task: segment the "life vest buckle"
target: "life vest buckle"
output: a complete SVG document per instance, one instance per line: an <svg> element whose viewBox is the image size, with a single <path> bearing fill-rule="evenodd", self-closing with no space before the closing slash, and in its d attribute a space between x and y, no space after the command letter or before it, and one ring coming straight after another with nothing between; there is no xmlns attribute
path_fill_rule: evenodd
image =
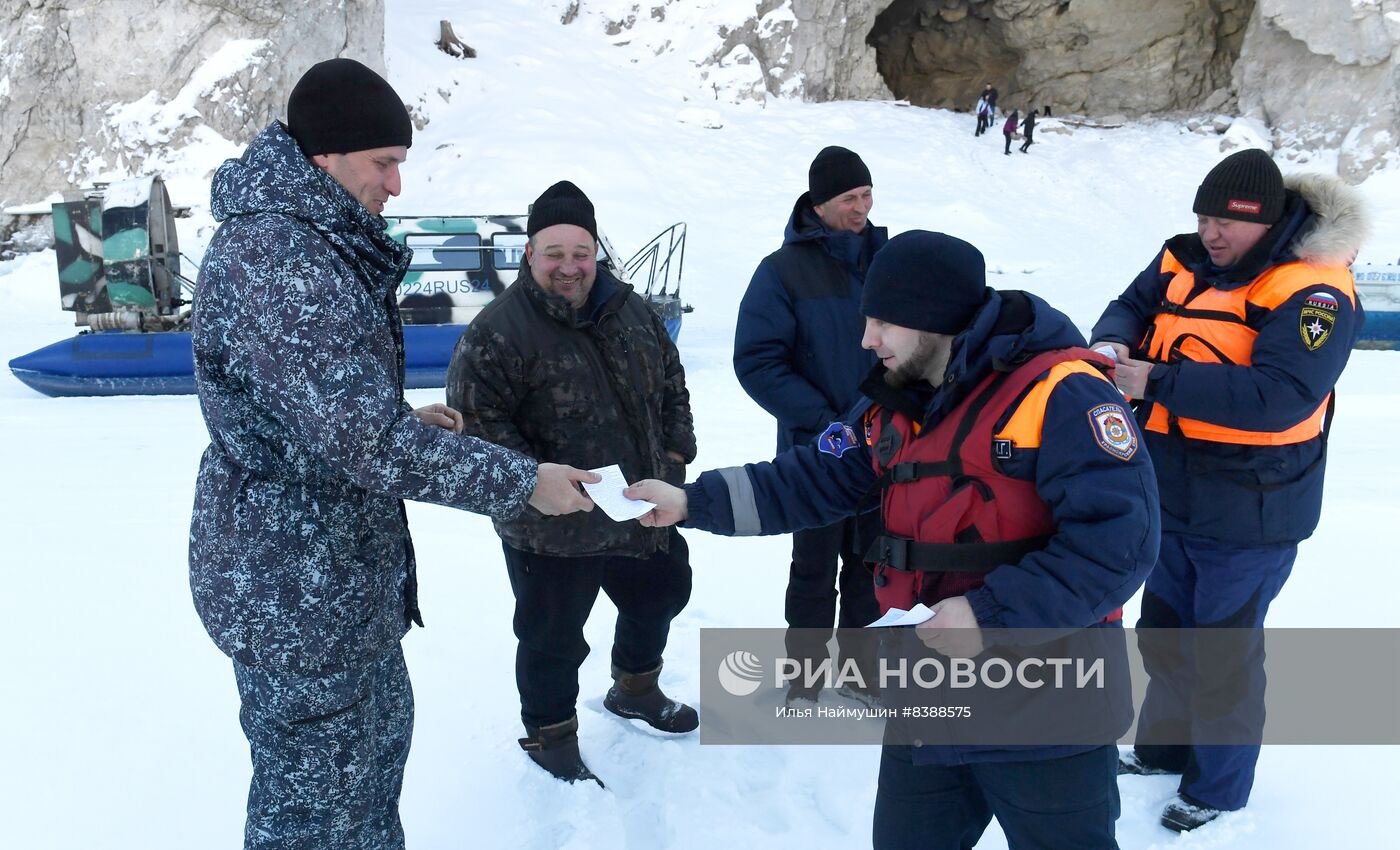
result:
<svg viewBox="0 0 1400 850"><path fill-rule="evenodd" d="M881 565L903 572L911 572L908 562L909 540L881 534L876 540L863 559L867 562Z"/></svg>

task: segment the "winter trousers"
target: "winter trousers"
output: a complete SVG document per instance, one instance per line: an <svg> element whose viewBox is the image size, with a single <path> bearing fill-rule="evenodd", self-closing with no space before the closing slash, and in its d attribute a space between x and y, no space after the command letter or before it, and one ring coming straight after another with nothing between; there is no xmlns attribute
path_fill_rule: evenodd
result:
<svg viewBox="0 0 1400 850"><path fill-rule="evenodd" d="M1178 791L1190 801L1226 811L1245 807L1252 787L1264 720L1264 636L1261 628L1268 608L1289 576L1297 551L1296 544L1268 547L1244 547L1182 534L1163 533L1159 558L1145 585L1139 630L1193 629L1178 640L1170 633L1137 632L1149 681L1138 723L1137 756L1147 765L1183 774ZM1246 741L1242 744L1185 744L1191 741ZM1231 629L1223 635L1208 633L1213 629ZM1197 665L1197 657L1211 661Z"/></svg>
<svg viewBox="0 0 1400 850"><path fill-rule="evenodd" d="M872 573L863 563L863 553L881 532L878 510L823 527L795 532L785 604L785 616L789 629L784 637L787 656L814 666L827 658L833 623L843 632L838 632L838 662L832 673L838 672L841 659L853 659L870 691L878 691L878 635L860 630L879 617L879 605L875 598ZM794 695L815 698L818 689L798 689Z"/></svg>
<svg viewBox="0 0 1400 850"><path fill-rule="evenodd" d="M979 113L977 116L977 125L975 133L975 136L981 136L988 128L990 123L986 113Z"/></svg>
<svg viewBox="0 0 1400 850"><path fill-rule="evenodd" d="M931 765L913 764L911 748L886 745L882 753L873 825L873 850L967 850L975 845L994 815L1006 835L1010 850L1116 850L1115 823L1121 810L1116 780L1117 748L1110 745L1067 757L1035 761Z"/></svg>
<svg viewBox="0 0 1400 850"><path fill-rule="evenodd" d="M1028 148L1033 144L1033 130L1028 130L1024 132L1024 140L1022 145L1020 146L1019 150L1024 153L1028 152Z"/></svg>
<svg viewBox="0 0 1400 850"><path fill-rule="evenodd" d="M1009 155L1011 143L1012 143L1012 133L1008 132L1004 132L1005 142L1005 146L1004 153Z"/></svg>
<svg viewBox="0 0 1400 850"><path fill-rule="evenodd" d="M692 581L686 542L675 529L670 530L669 552L658 552L647 558L611 556L560 557L528 553L503 543L508 574L516 602L513 625L517 639L516 674L523 723L535 728L563 722L574 716L579 689L578 670L590 651L583 629L600 589L611 599L618 611L612 650L612 664L626 673L646 673L660 666L671 622L689 601Z"/></svg>
<svg viewBox="0 0 1400 850"><path fill-rule="evenodd" d="M392 850L405 847L397 806L413 727L413 697L402 651L396 643L393 649L350 669L319 675L274 673L233 662L241 703L240 719L250 745L253 772L248 798L244 845L247 850Z"/></svg>

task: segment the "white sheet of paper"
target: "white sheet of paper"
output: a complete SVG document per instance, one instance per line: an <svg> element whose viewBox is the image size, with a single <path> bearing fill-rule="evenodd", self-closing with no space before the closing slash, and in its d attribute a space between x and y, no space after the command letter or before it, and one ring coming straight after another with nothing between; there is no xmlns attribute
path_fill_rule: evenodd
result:
<svg viewBox="0 0 1400 850"><path fill-rule="evenodd" d="M918 603L914 608L907 611L899 608L892 608L882 617L866 626L867 628L878 627L913 626L921 624L932 618L935 614L932 610L922 603Z"/></svg>
<svg viewBox="0 0 1400 850"><path fill-rule="evenodd" d="M610 466L589 470L601 476L602 480L596 483L582 483L585 490L596 505L615 521L622 522L640 517L657 506L647 501L630 499L624 496L622 491L629 485L619 466L615 464Z"/></svg>

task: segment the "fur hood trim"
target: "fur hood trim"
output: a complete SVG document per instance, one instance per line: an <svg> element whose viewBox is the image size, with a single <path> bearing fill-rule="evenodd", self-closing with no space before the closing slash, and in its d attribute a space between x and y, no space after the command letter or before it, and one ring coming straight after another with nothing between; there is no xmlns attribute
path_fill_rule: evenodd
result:
<svg viewBox="0 0 1400 850"><path fill-rule="evenodd" d="M1315 265L1350 265L1370 232L1371 222L1360 193L1337 177L1321 174L1296 174L1285 176L1285 188L1298 192L1306 202L1312 214L1291 246L1293 252L1301 261Z"/></svg>

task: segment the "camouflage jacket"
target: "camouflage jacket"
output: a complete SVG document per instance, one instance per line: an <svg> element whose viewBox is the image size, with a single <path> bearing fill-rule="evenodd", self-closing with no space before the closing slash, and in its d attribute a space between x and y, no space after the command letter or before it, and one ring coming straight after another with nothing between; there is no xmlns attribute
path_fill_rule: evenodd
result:
<svg viewBox="0 0 1400 850"><path fill-rule="evenodd" d="M697 452L690 406L678 352L660 319L632 289L599 268L593 297L602 302L595 321L579 314L560 297L544 292L523 263L519 278L473 320L454 351L448 374L447 402L465 415L467 432L546 460L587 469L619 463L628 481L651 477L683 483L685 465L667 458L671 450L690 462ZM637 521L614 522L600 510L547 518L529 508L515 520L495 520L496 532L512 547L538 554L572 556L602 554L645 557L668 547L668 530L643 528Z"/></svg>
<svg viewBox="0 0 1400 850"><path fill-rule="evenodd" d="M384 225L331 177L313 166L276 121L252 142L241 159L224 162L213 180L211 212L221 223L204 258L193 307L193 345L197 390L210 440L198 472L189 543L190 580L196 610L217 647L245 665L301 672L341 669L392 646L418 617L414 558L401 498L410 498L510 518L520 512L534 487L535 462L512 451L421 423L403 399L403 346L395 293L411 253L385 236Z"/></svg>

